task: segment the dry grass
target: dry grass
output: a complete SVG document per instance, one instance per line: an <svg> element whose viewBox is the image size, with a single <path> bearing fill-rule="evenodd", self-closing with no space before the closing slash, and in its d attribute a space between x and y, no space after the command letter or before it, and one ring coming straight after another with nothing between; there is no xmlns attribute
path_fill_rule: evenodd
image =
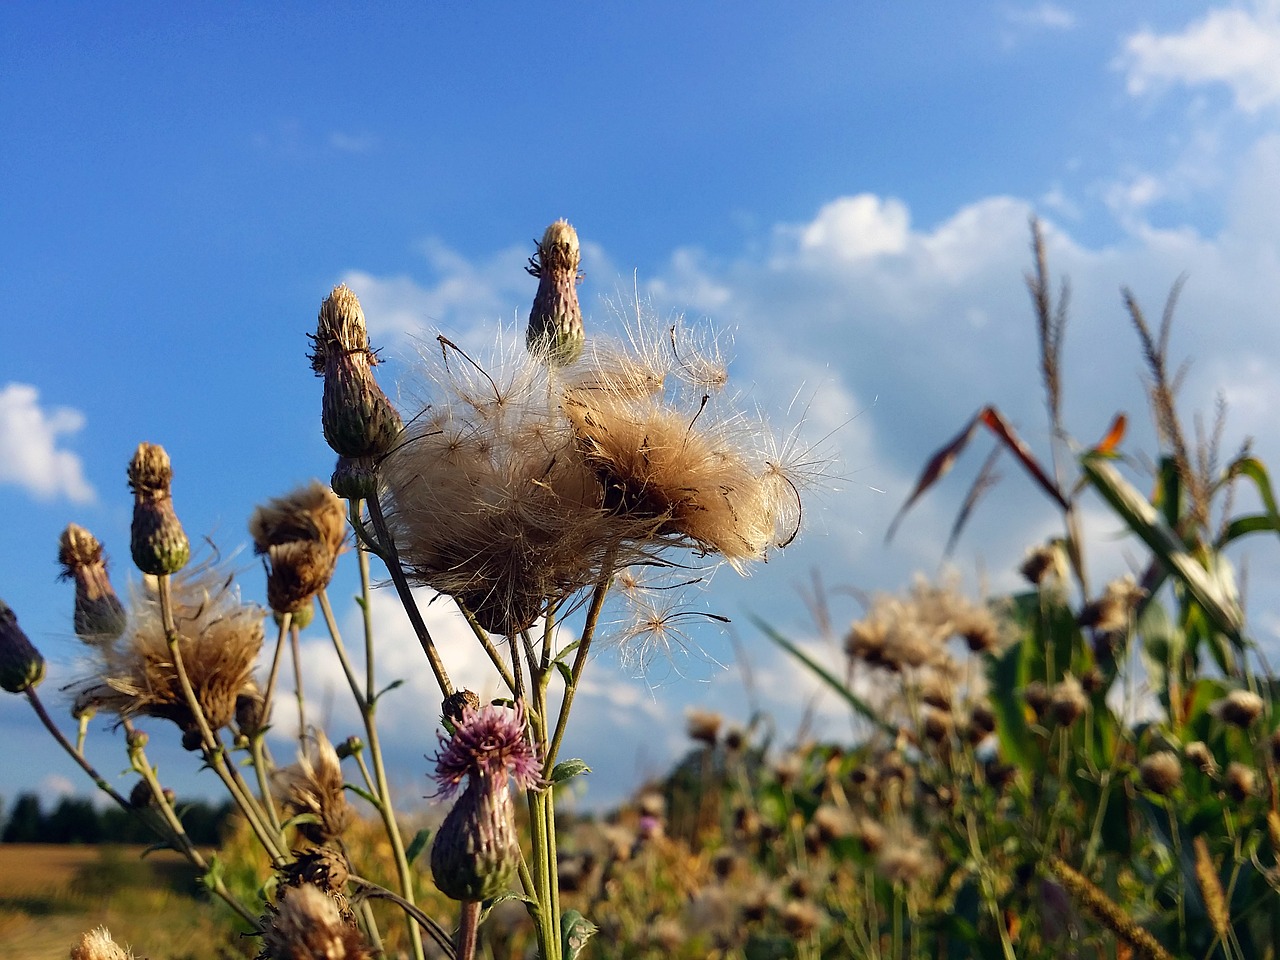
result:
<svg viewBox="0 0 1280 960"><path fill-rule="evenodd" d="M119 847L1 844L0 849L0 940L6 960L45 960L64 957L82 932L100 925L108 926L117 942L134 946L136 955L154 960L220 960L227 957L249 956L229 923L219 923L222 910L199 901L194 876L181 857L169 852L157 852L142 860L143 847Z"/></svg>

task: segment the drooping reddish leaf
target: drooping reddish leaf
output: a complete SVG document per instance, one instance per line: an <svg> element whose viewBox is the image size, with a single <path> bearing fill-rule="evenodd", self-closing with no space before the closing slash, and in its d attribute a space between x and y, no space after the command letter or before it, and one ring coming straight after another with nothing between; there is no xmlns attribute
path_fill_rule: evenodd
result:
<svg viewBox="0 0 1280 960"><path fill-rule="evenodd" d="M886 542L891 540L901 519L910 508L923 493L949 472L961 452L971 439L980 421L982 410L951 440L934 454L924 469L913 491L890 523L886 536Z"/></svg>

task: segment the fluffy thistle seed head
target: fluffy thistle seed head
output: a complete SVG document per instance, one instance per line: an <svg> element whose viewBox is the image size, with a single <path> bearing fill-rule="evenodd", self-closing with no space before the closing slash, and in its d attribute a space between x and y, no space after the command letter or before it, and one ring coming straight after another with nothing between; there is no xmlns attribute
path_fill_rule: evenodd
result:
<svg viewBox="0 0 1280 960"><path fill-rule="evenodd" d="M75 586L74 625L77 636L86 643L95 644L110 642L123 632L127 619L126 613L110 582L105 554L101 544L88 530L75 524L69 524L61 535L58 560L62 568L60 579L74 580Z"/></svg>
<svg viewBox="0 0 1280 960"><path fill-rule="evenodd" d="M582 277L580 270L581 256L577 233L566 220L558 220L547 228L525 270L540 280L530 314L525 343L530 353L556 367L571 364L581 356L585 339L582 316L576 288Z"/></svg>
<svg viewBox="0 0 1280 960"><path fill-rule="evenodd" d="M373 955L357 929L344 920L335 900L313 885L306 884L286 889L263 935L263 948L258 960L369 960Z"/></svg>
<svg viewBox="0 0 1280 960"><path fill-rule="evenodd" d="M12 693L19 693L38 686L44 678L46 666L44 658L30 641L18 624L16 615L10 607L0 599L0 688Z"/></svg>
<svg viewBox="0 0 1280 960"><path fill-rule="evenodd" d="M1217 763L1209 747L1202 741L1194 741L1184 746L1184 755L1189 763L1206 775L1211 775L1217 772Z"/></svg>
<svg viewBox="0 0 1280 960"><path fill-rule="evenodd" d="M377 360L370 346L364 315L355 293L341 284L323 301L318 317L317 332L310 336L314 350L309 356L314 373L324 378L322 421L325 440L342 457L361 458L382 456L392 447L403 426L400 417L374 378L372 370Z"/></svg>
<svg viewBox="0 0 1280 960"><path fill-rule="evenodd" d="M263 639L263 611L255 606L242 604L232 576L215 564L205 563L183 572L173 579L171 596L179 646L192 687L209 725L214 730L230 725L235 718L240 697L258 692L251 673ZM170 720L193 738L184 741L189 749L198 746L197 725L182 690L167 642L156 583L150 580L134 589L130 604L131 616L125 632L115 641L95 649L95 674L80 684L76 698L125 718L143 715Z"/></svg>
<svg viewBox="0 0 1280 960"><path fill-rule="evenodd" d="M316 823L298 823L298 833L317 847L330 844L340 839L351 824L355 813L345 796L345 783L337 753L323 732L316 730L306 753L300 756L297 764L279 772L278 789L284 804L292 815L309 814L316 817Z"/></svg>
<svg viewBox="0 0 1280 960"><path fill-rule="evenodd" d="M133 960L133 952L116 944L106 927L99 927L82 935L70 951L70 960Z"/></svg>
<svg viewBox="0 0 1280 960"><path fill-rule="evenodd" d="M718 713L699 709L688 709L686 713L686 728L688 736L693 740L712 748L716 745L722 723L722 718Z"/></svg>
<svg viewBox="0 0 1280 960"><path fill-rule="evenodd" d="M1242 802L1257 793L1257 772L1252 768L1237 761L1232 761L1228 766L1225 775L1225 782L1228 795L1237 802Z"/></svg>
<svg viewBox="0 0 1280 960"><path fill-rule="evenodd" d="M172 470L169 456L162 446L141 442L127 470L128 481L135 499L131 532L131 553L135 564L143 573L159 576L176 573L186 565L190 556L189 541L175 512L171 496Z"/></svg>

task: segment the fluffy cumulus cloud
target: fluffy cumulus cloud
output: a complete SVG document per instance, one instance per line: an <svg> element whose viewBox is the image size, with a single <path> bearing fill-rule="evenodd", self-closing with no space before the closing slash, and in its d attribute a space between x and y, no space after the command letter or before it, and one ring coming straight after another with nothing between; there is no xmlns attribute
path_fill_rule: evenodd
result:
<svg viewBox="0 0 1280 960"><path fill-rule="evenodd" d="M38 499L46 501L64 497L78 503L90 502L95 498L94 490L86 480L81 460L74 452L60 447L63 439L80 431L85 423L84 414L72 408L46 408L41 405L38 391L33 385L10 383L0 389L0 482L19 486Z"/></svg>
<svg viewBox="0 0 1280 960"><path fill-rule="evenodd" d="M1252 113L1280 104L1280 24L1280 4L1273 0L1259 0L1250 7L1236 6L1213 10L1179 32L1164 34L1145 29L1128 38L1118 64L1125 72L1130 93L1140 94L1172 84L1227 86L1240 110Z"/></svg>

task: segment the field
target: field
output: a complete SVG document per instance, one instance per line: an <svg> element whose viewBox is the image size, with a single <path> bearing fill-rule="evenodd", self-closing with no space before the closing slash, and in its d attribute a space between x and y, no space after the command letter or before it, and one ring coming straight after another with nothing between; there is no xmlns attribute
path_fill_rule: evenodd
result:
<svg viewBox="0 0 1280 960"><path fill-rule="evenodd" d="M68 846L41 844L0 844L0 940L6 960L50 960L64 957L82 932L106 924L119 944L144 943L148 952L158 957L198 960L230 955L218 949L227 942L228 932L215 924L214 912L196 903L194 876L182 859L168 852L155 853L142 860L142 847Z"/></svg>

